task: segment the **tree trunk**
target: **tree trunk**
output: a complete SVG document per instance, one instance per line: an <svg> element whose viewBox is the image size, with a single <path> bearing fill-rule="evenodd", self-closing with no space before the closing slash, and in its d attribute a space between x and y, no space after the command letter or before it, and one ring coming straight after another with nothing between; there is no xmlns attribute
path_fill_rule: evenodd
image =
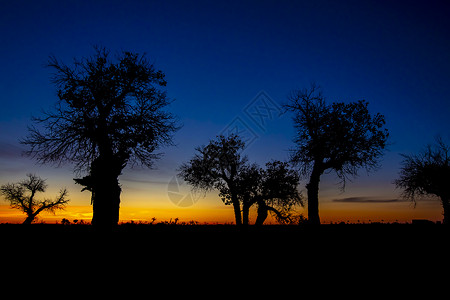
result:
<svg viewBox="0 0 450 300"><path fill-rule="evenodd" d="M255 225L259 226L263 225L264 221L267 219L268 215L268 209L266 204L263 200L259 200L258 202L257 217L255 223Z"/></svg>
<svg viewBox="0 0 450 300"><path fill-rule="evenodd" d="M118 223L119 219L120 197L121 189L118 182L118 178L108 178L106 179L101 179L100 182L97 182L98 185L94 188L92 192L94 196L93 199L93 212L92 225L98 228L104 228L106 229L114 227Z"/></svg>
<svg viewBox="0 0 450 300"><path fill-rule="evenodd" d="M446 197L441 197L441 200L443 208L443 224L450 225L450 199Z"/></svg>
<svg viewBox="0 0 450 300"><path fill-rule="evenodd" d="M89 175L81 179L77 179L76 182L83 185L92 192L92 198L93 212L92 225L97 228L106 229L110 229L117 225L119 218L120 197L121 189L119 184L118 177L120 175L125 163L123 159L119 159L111 155L109 156L100 156L92 162Z"/></svg>
<svg viewBox="0 0 450 300"><path fill-rule="evenodd" d="M318 197L321 172L320 167L315 163L313 170L311 174L309 183L306 185L308 198L308 223L315 225L320 225L319 208L319 201Z"/></svg>
<svg viewBox="0 0 450 300"><path fill-rule="evenodd" d="M242 215L242 222L244 227L248 226L249 224L249 211L251 206L250 201L249 199L245 199L243 202Z"/></svg>
<svg viewBox="0 0 450 300"><path fill-rule="evenodd" d="M32 224L33 220L34 222L35 215L33 214L28 214L27 217L22 224L28 225Z"/></svg>
<svg viewBox="0 0 450 300"><path fill-rule="evenodd" d="M243 226L242 225L241 211L240 207L240 203L237 197L237 195L233 194L232 197L232 202L234 210L236 225L239 227Z"/></svg>

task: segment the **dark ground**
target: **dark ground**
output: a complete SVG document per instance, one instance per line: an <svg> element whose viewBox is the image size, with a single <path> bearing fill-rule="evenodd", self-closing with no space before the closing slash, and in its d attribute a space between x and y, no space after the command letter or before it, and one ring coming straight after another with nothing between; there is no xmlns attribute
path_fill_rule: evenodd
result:
<svg viewBox="0 0 450 300"><path fill-rule="evenodd" d="M320 276L337 280L342 272L350 273L364 281L363 275L372 272L386 276L395 282L404 276L421 277L434 276L449 268L449 252L450 230L448 226L433 224L424 225L396 224L322 225L318 227L304 226L263 225L260 229L250 225L247 231L241 231L232 225L212 225L122 224L110 233L97 232L89 225L34 224L27 226L19 224L0 224L0 254L4 262L11 261L22 266L19 270L27 270L30 262L37 270L55 270L55 274L77 272L88 275L97 268L111 272L111 276L133 276L140 273L162 274L169 280L181 279L176 276L195 276L189 274L200 274L214 280L215 276L235 272L245 277L259 276L275 278L283 273L298 276Z"/></svg>
<svg viewBox="0 0 450 300"><path fill-rule="evenodd" d="M417 243L424 244L435 244L448 243L450 239L450 226L436 224L338 224L314 226L302 225L265 225L260 227L250 226L245 230L241 230L233 225L211 225L137 224L124 223L108 232L98 232L90 225L35 224L30 225L14 224L0 224L0 238L11 238L43 240L48 239L52 240L56 239L65 240L105 239L126 238L134 240L150 240L154 239L171 241L176 240L189 240L201 242L239 241L243 243L251 241L258 241L281 245L285 244L317 241L319 243L326 241L337 243L342 245L363 243L380 244L413 244Z"/></svg>

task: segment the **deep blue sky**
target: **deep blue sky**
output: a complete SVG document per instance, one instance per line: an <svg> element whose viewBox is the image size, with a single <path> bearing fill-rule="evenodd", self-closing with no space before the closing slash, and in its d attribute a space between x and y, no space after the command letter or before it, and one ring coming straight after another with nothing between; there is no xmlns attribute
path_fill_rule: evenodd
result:
<svg viewBox="0 0 450 300"><path fill-rule="evenodd" d="M291 90L309 86L314 81L321 85L328 101L352 101L363 99L369 101L371 111L385 114L391 135L391 144L379 171L367 179L365 173L353 183L353 191L370 187L371 191L386 191L395 197L391 183L398 171L401 153L415 152L439 134L449 139L450 84L450 4L444 1L155 1L91 1L0 1L0 102L0 183L22 177L29 170L45 174L50 181L53 176L71 181L70 165L63 171L47 167L39 167L17 154L22 146L16 140L25 135L30 116L50 107L56 100L54 87L50 83L50 69L43 68L50 54L70 64L72 58L93 54L92 45L103 45L114 52L122 50L145 52L156 67L166 72L168 95L175 100L170 109L185 126L175 136L176 147L164 150L167 154L158 164L158 171L138 170L125 172L123 180L166 182L174 174L177 167L192 156L194 147L206 143L237 118L258 137L246 151L249 158L262 164L271 158L286 159L293 135L292 123L289 116L272 116L261 129L245 113L245 109L262 90L276 103L283 103ZM333 186L333 176L328 183Z"/></svg>

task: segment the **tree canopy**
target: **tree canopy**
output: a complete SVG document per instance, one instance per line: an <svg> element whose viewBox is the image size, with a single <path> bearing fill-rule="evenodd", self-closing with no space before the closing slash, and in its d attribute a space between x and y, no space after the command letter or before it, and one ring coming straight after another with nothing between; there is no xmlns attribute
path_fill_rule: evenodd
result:
<svg viewBox="0 0 450 300"><path fill-rule="evenodd" d="M320 88L313 84L310 89L299 90L292 92L284 106L287 110L294 113L293 119L296 132L294 140L296 146L292 151L291 161L299 167L303 177L309 176L310 181L307 185L308 193L308 208L309 220L313 223L320 223L318 212L318 196L320 177L326 170L334 171L341 180L344 188L347 178L356 176L360 167L371 171L378 166L378 160L382 156L389 134L385 126L385 117L379 113L371 115L368 108L368 102L363 100L348 103L338 102L327 104Z"/></svg>
<svg viewBox="0 0 450 300"><path fill-rule="evenodd" d="M95 55L79 60L75 60L73 66L69 66L59 61L54 57L50 58L48 65L54 72L52 81L56 86L58 98L54 109L44 112L44 117L37 117L33 119L36 125L29 127L29 135L21 142L30 147L27 153L42 163L60 163L69 162L74 163L77 171L89 172L85 177L76 179L76 183L86 186L82 189L92 191L92 200L94 213L92 223L96 225L108 226L117 224L119 218L120 188L118 178L125 166L139 164L150 167L161 154L154 152L163 146L172 144L172 135L178 128L175 117L165 110L170 103L164 89L166 82L164 73L156 69L148 60L145 55L124 51L114 57L105 48L95 47Z"/></svg>
<svg viewBox="0 0 450 300"><path fill-rule="evenodd" d="M196 148L197 152L191 160L180 167L180 176L187 182L197 189L208 190L215 189L219 191L219 195L225 205L233 205L236 223L238 225L249 225L249 208L255 204L258 204L258 215L256 224L261 225L267 217L269 212L274 213L276 218L281 221L285 221L290 218L293 207L303 204L301 195L297 189L299 178L296 172L290 168L286 162L273 161L266 164L266 169L261 168L256 164L249 164L247 157L242 155L241 152L246 146L236 134L228 137L220 136L215 140L211 140L207 146Z"/></svg>
<svg viewBox="0 0 450 300"><path fill-rule="evenodd" d="M170 145L172 134L177 128L174 116L164 110L170 103L165 91L160 88L166 86L165 74L155 68L144 55L125 51L113 57L106 48L96 47L94 56L74 61L74 66L69 66L61 62L54 57L50 57L48 65L53 71L52 83L56 86L58 100L53 110L45 111L43 117L34 117L33 121L37 126L29 126L29 134L22 142L30 147L27 153L35 157L42 163L54 162L58 163L69 162L75 163L77 167L88 168L95 158L107 153L118 156L125 162L138 163L151 167L153 160L159 156L153 152L162 145Z"/></svg>
<svg viewBox="0 0 450 300"><path fill-rule="evenodd" d="M426 146L425 149L418 154L408 155L403 154L404 158L398 179L394 182L398 188L403 189L403 197L415 202L418 197L425 196L435 196L440 198L444 211L444 223L450 224L450 147L444 143L443 139L438 137L435 144Z"/></svg>
<svg viewBox="0 0 450 300"><path fill-rule="evenodd" d="M236 135L231 135L227 137L221 135L215 140L211 140L208 145L196 148L197 153L189 162L181 165L179 175L187 182L195 188L208 191L212 189L216 189L223 195L222 198L225 204L232 204L234 209L236 224L241 226L242 222L237 186L238 174L244 166L247 161L247 157L240 155L245 146L244 142Z"/></svg>

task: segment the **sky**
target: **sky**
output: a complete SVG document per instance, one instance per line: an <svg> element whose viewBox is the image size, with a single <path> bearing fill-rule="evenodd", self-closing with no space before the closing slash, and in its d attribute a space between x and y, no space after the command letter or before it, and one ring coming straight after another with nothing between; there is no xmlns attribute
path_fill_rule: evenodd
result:
<svg viewBox="0 0 450 300"><path fill-rule="evenodd" d="M420 199L416 204L403 200L392 182L397 178L403 154L417 153L438 135L450 141L450 18L450 3L443 1L242 1L0 1L0 102L0 184L19 181L30 171L46 179L49 187L44 197L55 197L61 187L68 187L71 201L66 210L55 215L41 215L42 220L52 222L64 218L89 220L92 216L89 193L74 184L73 165L39 165L32 159L21 154L26 148L18 142L26 135L32 116L38 116L57 102L56 91L50 81L51 70L44 66L51 54L69 65L76 58L92 55L94 45L103 45L115 53L123 50L145 53L152 63L166 74L168 96L174 100L169 108L183 126L174 137L175 146L160 150L165 154L155 165L155 169L126 168L120 178L122 188L120 217L122 221L136 220L149 221L154 217L160 220L178 219L212 223L233 223L233 207L224 205L216 193L191 194L189 187L176 179L177 168L193 156L195 147L206 144L217 135L232 130L238 130L249 144L244 152L250 161L263 165L271 159L287 160L293 144L294 129L291 115L282 113L280 108L291 91L307 87L313 82L319 83L328 102L368 100L371 113L384 113L390 133L389 145L377 171L367 174L364 170L342 191L334 174L323 175L320 187L320 214L322 222L351 221L408 221L419 218L442 220L442 210L437 199ZM0 199L0 222L20 221L24 218L19 211L10 209L7 202ZM307 179L303 179L298 186L305 196Z"/></svg>

